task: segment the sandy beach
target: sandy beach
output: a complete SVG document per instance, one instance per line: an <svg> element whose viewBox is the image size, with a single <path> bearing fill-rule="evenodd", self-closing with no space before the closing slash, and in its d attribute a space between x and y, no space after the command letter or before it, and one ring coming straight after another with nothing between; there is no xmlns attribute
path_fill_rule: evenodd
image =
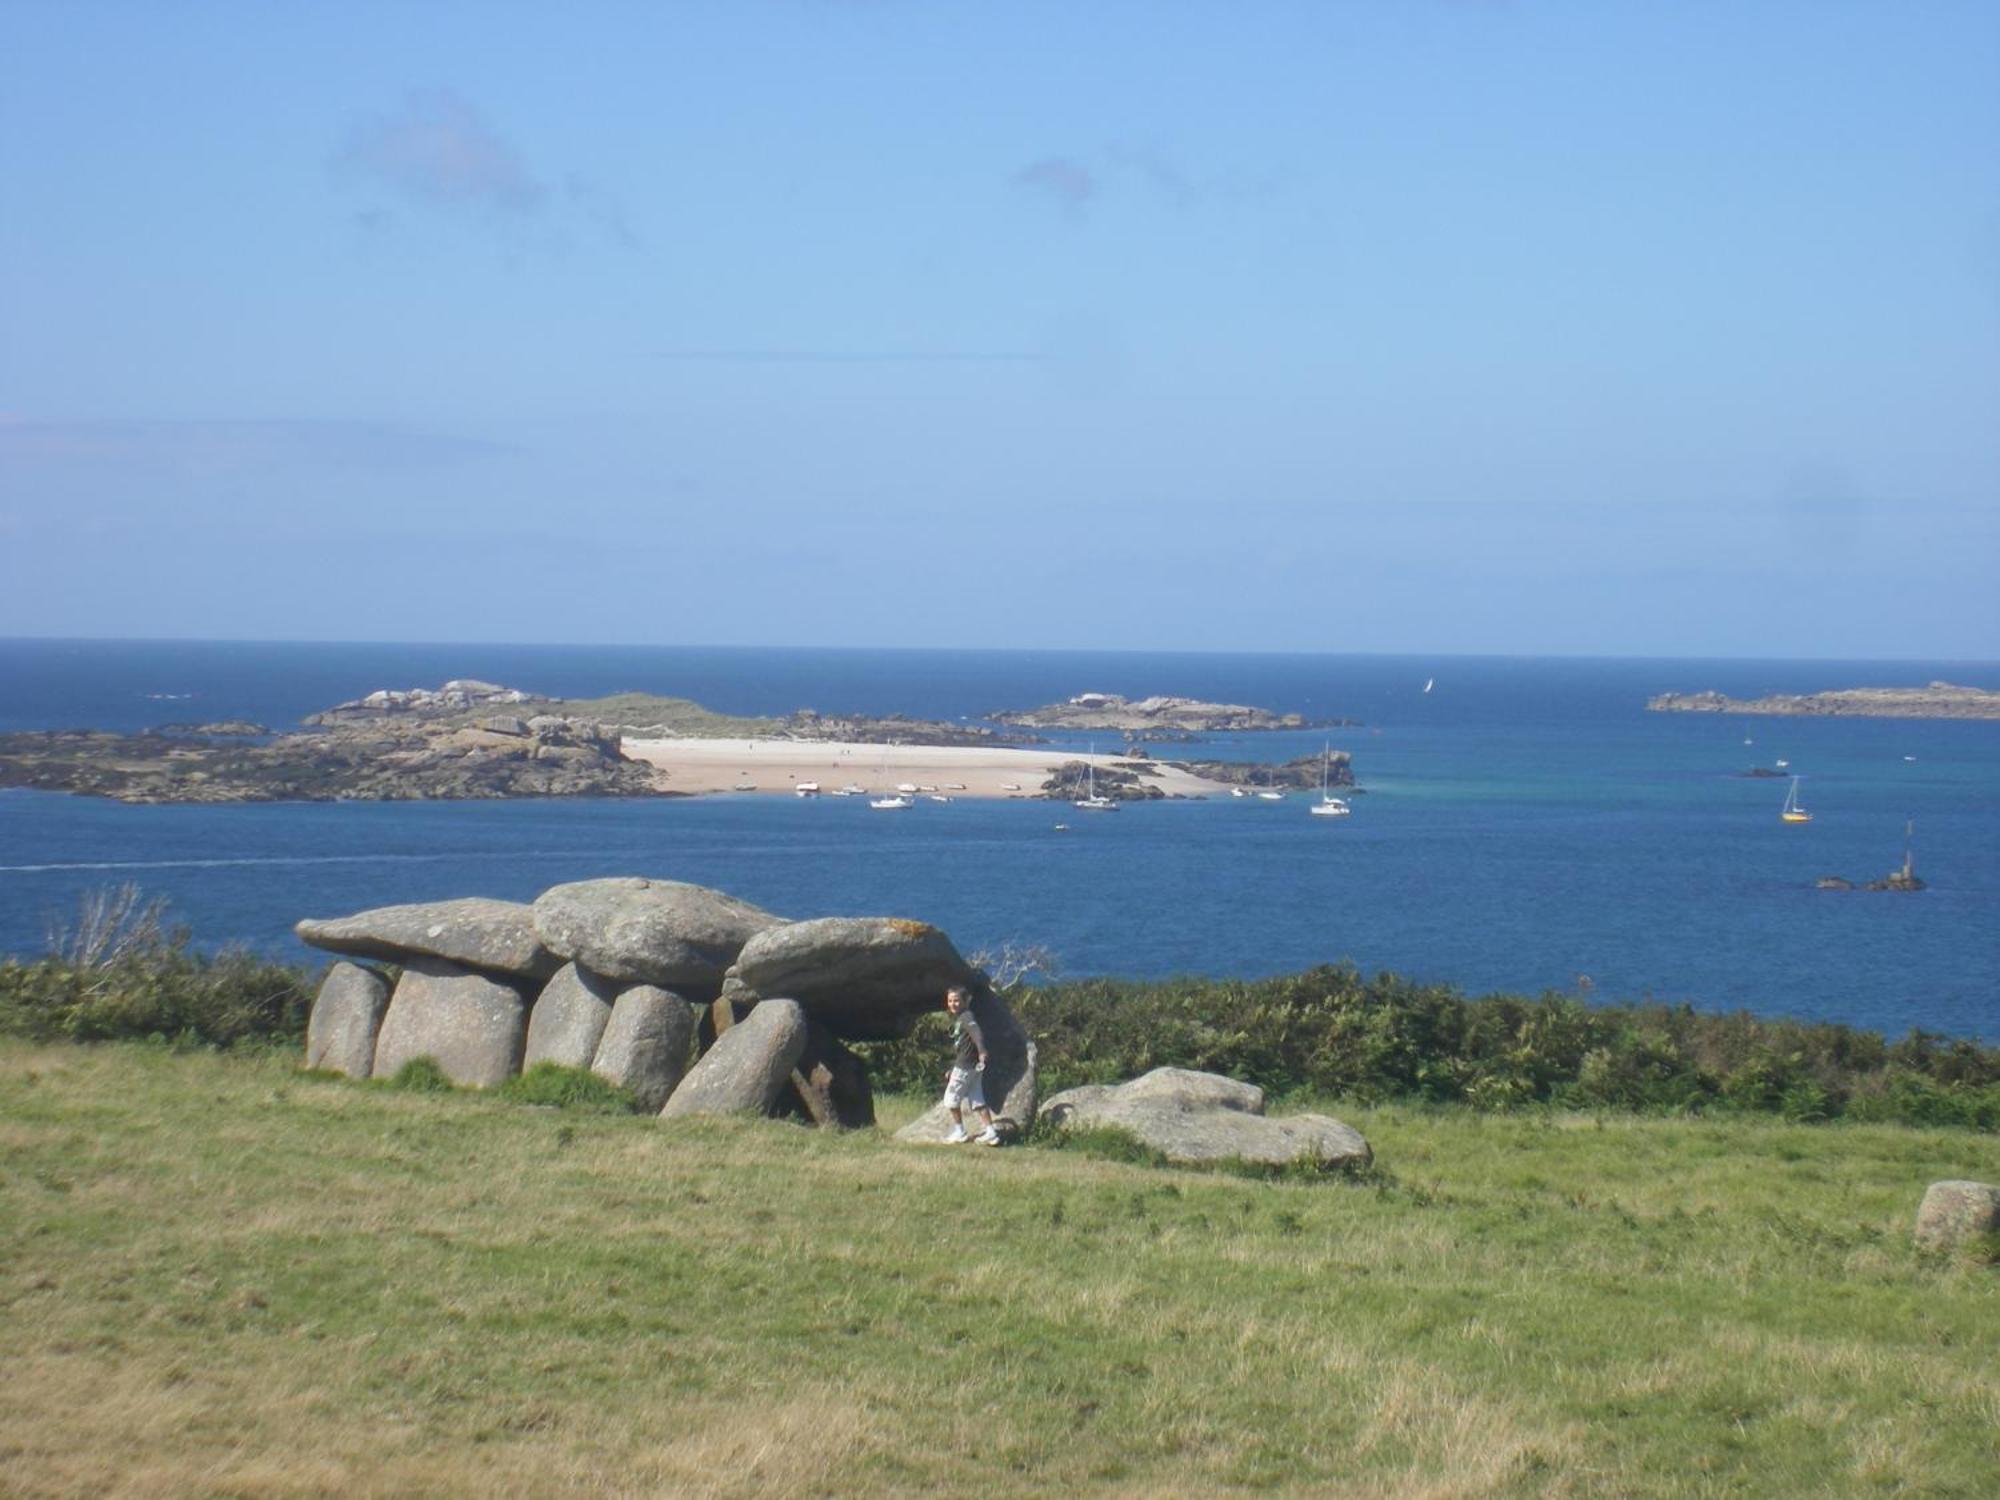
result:
<svg viewBox="0 0 2000 1500"><path fill-rule="evenodd" d="M624 754L665 772L667 789L691 793L735 792L792 796L800 782L815 782L828 795L849 784L881 796L905 784L954 798L1027 798L1065 761L1085 759L1104 767L1122 763L1117 755L1076 756L1051 747L1021 748L824 743L773 739L688 739L624 740ZM1160 775L1149 779L1169 796L1202 797L1229 793L1226 786L1156 762Z"/></svg>

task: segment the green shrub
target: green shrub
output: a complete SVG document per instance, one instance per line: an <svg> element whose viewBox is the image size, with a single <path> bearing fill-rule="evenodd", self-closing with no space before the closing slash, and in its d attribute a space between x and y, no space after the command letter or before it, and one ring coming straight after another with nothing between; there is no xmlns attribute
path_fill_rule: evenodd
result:
<svg viewBox="0 0 2000 1500"><path fill-rule="evenodd" d="M456 1087L436 1060L428 1056L418 1056L408 1060L382 1086L400 1091L427 1094L449 1093Z"/></svg>

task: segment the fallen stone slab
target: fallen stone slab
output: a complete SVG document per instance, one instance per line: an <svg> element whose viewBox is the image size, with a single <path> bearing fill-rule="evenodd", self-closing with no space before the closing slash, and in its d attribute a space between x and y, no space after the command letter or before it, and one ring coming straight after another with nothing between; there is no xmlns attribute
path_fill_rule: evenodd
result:
<svg viewBox="0 0 2000 1500"><path fill-rule="evenodd" d="M1358 1131L1331 1117L1313 1114L1271 1118L1262 1115L1262 1090L1221 1076L1166 1068L1118 1086L1088 1086L1059 1093L1048 1100L1044 1111L1051 1122L1064 1129L1111 1128L1123 1131L1174 1163L1194 1165L1239 1161L1252 1165L1278 1167L1304 1163L1331 1170L1360 1167L1372 1162L1372 1150Z"/></svg>
<svg viewBox="0 0 2000 1500"><path fill-rule="evenodd" d="M695 1021L695 1009L681 996L653 986L637 985L619 992L590 1066L593 1073L632 1093L637 1109L654 1113L664 1106L686 1074Z"/></svg>
<svg viewBox="0 0 2000 1500"><path fill-rule="evenodd" d="M373 1077L391 1077L406 1063L418 1057L431 1057L454 1084L483 1088L497 1085L518 1072L524 1043L528 1003L518 990L497 980L431 959L418 959L406 963L384 1017L375 1050Z"/></svg>
<svg viewBox="0 0 2000 1500"><path fill-rule="evenodd" d="M537 979L550 977L563 962L537 937L531 908L525 904L485 898L388 906L330 920L306 919L295 924L294 931L303 942L326 951L398 964L417 958L431 958L483 972Z"/></svg>
<svg viewBox="0 0 2000 1500"><path fill-rule="evenodd" d="M1929 1185L1917 1213L1914 1238L1918 1245L1932 1249L1951 1249L1980 1234L2000 1232L2000 1186L1965 1180L1946 1180Z"/></svg>
<svg viewBox="0 0 2000 1500"><path fill-rule="evenodd" d="M653 984L705 1004L718 995L724 975L751 938L782 920L750 904L700 885L639 877L619 877L558 885L543 893L532 906L535 929L550 950L603 976L627 983Z"/></svg>
<svg viewBox="0 0 2000 1500"><path fill-rule="evenodd" d="M871 1127L876 1123L871 1086L864 1062L823 1026L809 1022L806 1045L788 1083L792 1101L802 1116L821 1128L852 1129Z"/></svg>
<svg viewBox="0 0 2000 1500"><path fill-rule="evenodd" d="M973 985L978 977L942 931L930 924L899 918L844 918L838 916L772 926L748 940L730 971L723 997L738 1000L780 996L797 1001L818 1022L845 1040L888 1040L905 1035L919 1015L940 1008L945 989L954 984Z"/></svg>
<svg viewBox="0 0 2000 1500"><path fill-rule="evenodd" d="M523 1070L545 1061L576 1069L590 1069L612 1014L619 985L569 962L556 972L534 1001L528 1021L522 1066Z"/></svg>
<svg viewBox="0 0 2000 1500"><path fill-rule="evenodd" d="M1004 1000L983 981L972 986L971 1011L987 1042L988 1064L982 1083L1001 1140L1011 1142L1025 1135L1034 1125L1040 1104L1037 1049ZM943 1144L953 1125L949 1111L941 1101L895 1134L898 1140L923 1144ZM950 1062L948 1053L941 1049L937 1069L939 1093ZM977 1129L976 1112L966 1111L967 1129Z"/></svg>
<svg viewBox="0 0 2000 1500"><path fill-rule="evenodd" d="M358 965L342 961L332 964L317 993L309 1019L304 1066L366 1080L372 1075L378 1033L390 998L390 987L384 975Z"/></svg>
<svg viewBox="0 0 2000 1500"><path fill-rule="evenodd" d="M808 1020L802 1008L787 998L765 1000L719 1038L682 1080L660 1112L663 1120L707 1114L769 1113L805 1050Z"/></svg>

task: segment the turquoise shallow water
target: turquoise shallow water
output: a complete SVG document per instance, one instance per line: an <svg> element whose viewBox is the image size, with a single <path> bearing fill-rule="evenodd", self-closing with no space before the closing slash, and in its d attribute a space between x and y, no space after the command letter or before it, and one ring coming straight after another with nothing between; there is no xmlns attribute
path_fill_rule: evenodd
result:
<svg viewBox="0 0 2000 1500"><path fill-rule="evenodd" d="M38 794L0 793L0 949L38 949L46 920L91 886L129 878L163 894L203 940L239 939L290 953L289 922L375 904L476 893L523 898L556 881L635 871L716 884L788 914L895 912L937 921L969 948L1016 940L1046 945L1070 973L1261 975L1342 959L1480 990L1588 989L1596 998L1652 998L2000 1039L2000 724L1655 715L1643 700L1661 689L1794 690L1944 679L1994 685L2000 670L1980 663L1784 663L505 648L0 643L0 698L7 728L247 716L279 724L345 696L470 674L569 696L633 688L684 693L733 712L774 712L798 706L957 717L1086 691L1175 692L1362 719L1331 733L1364 787L1348 820L1311 819L1304 799L1138 805L1098 818L1039 803L926 805L885 817L853 799L138 807ZM1820 893L1817 875L1878 876L1900 860L1906 819L1916 822L1921 895ZM1777 821L1785 783L1730 774L1783 757L1802 773L1810 826ZM1221 739L1212 753L1276 759L1317 751L1327 733Z"/></svg>

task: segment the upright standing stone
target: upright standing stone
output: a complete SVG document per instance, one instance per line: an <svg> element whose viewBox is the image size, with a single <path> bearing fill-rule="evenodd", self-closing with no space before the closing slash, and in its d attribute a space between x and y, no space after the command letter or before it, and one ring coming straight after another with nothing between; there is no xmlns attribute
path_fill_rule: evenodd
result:
<svg viewBox="0 0 2000 1500"><path fill-rule="evenodd" d="M640 1111L656 1112L666 1104L686 1072L694 1023L694 1009L685 999L669 991L641 985L619 992L591 1066L592 1072L631 1092Z"/></svg>
<svg viewBox="0 0 2000 1500"><path fill-rule="evenodd" d="M543 1061L577 1069L590 1069L613 1011L617 985L571 963L558 970L536 998L529 1018L522 1066L524 1070Z"/></svg>
<svg viewBox="0 0 2000 1500"><path fill-rule="evenodd" d="M431 1057L454 1083L475 1087L493 1087L518 1072L523 1048L527 1007L522 994L506 984L433 960L414 960L405 966L381 1027L374 1062L374 1077L390 1077L416 1057Z"/></svg>
<svg viewBox="0 0 2000 1500"><path fill-rule="evenodd" d="M790 999L771 999L759 1003L744 1020L723 1034L680 1083L661 1112L662 1119L705 1114L768 1113L788 1081L806 1046L807 1024L803 1009Z"/></svg>
<svg viewBox="0 0 2000 1500"><path fill-rule="evenodd" d="M317 994L309 1020L306 1050L306 1066L362 1079L371 1077L377 1037L391 993L385 976L353 963L337 962L331 966Z"/></svg>

